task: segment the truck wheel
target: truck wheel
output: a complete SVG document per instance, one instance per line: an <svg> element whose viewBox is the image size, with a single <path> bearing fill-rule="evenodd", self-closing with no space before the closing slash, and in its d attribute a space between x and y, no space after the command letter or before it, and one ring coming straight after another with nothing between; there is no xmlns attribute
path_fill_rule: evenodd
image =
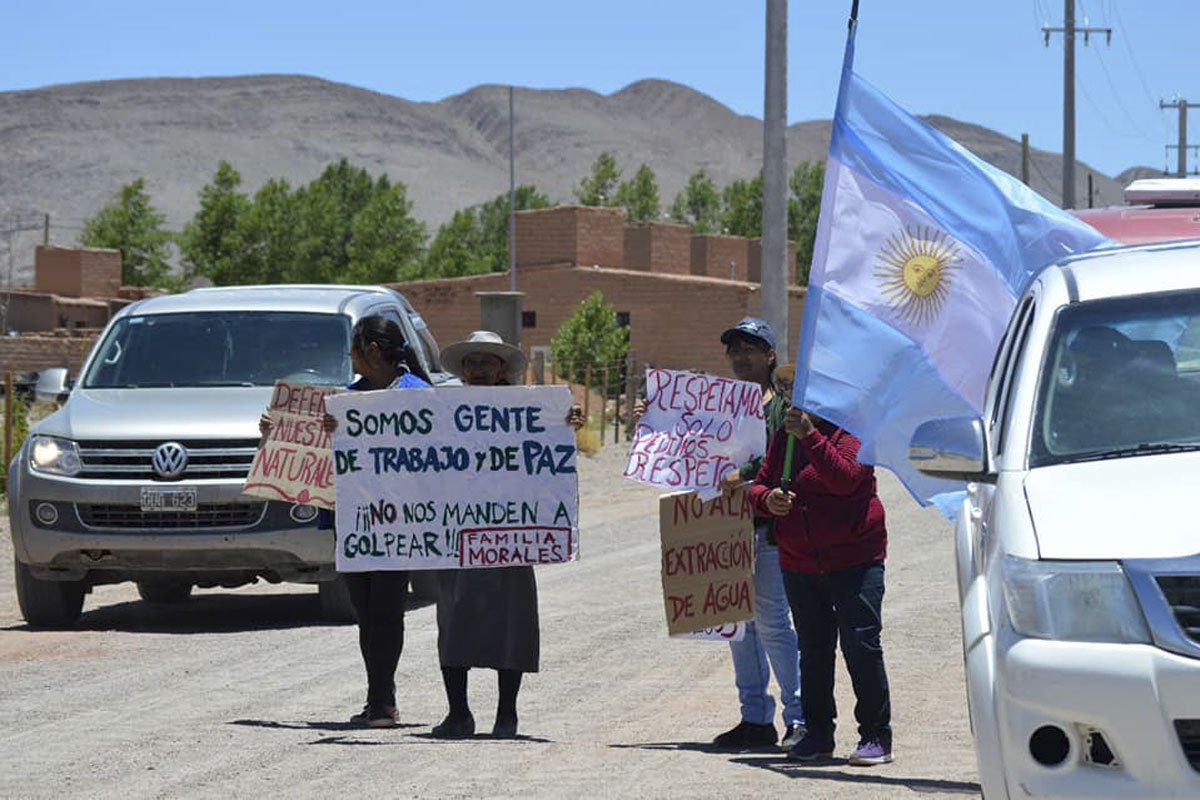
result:
<svg viewBox="0 0 1200 800"><path fill-rule="evenodd" d="M324 621L336 624L346 624L355 623L357 619L346 583L343 577L339 575L333 580L323 581L318 584L318 588L321 616Z"/></svg>
<svg viewBox="0 0 1200 800"><path fill-rule="evenodd" d="M190 596L193 588L191 583L170 581L150 581L146 582L137 582L137 588L142 600L153 603L174 604L185 602Z"/></svg>
<svg viewBox="0 0 1200 800"><path fill-rule="evenodd" d="M14 559L15 569L15 581L19 607L23 617L32 627L63 628L72 626L81 614L86 585L84 580L72 581L43 580L33 576L28 566Z"/></svg>

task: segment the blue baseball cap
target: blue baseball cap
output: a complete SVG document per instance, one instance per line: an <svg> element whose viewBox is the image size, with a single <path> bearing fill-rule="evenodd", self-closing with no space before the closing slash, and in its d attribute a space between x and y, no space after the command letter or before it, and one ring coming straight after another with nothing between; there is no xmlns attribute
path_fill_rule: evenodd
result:
<svg viewBox="0 0 1200 800"><path fill-rule="evenodd" d="M775 349L776 343L775 334L770 325L763 320L755 317L747 316L721 334L720 341L727 346L737 334L759 339L767 344L770 349Z"/></svg>

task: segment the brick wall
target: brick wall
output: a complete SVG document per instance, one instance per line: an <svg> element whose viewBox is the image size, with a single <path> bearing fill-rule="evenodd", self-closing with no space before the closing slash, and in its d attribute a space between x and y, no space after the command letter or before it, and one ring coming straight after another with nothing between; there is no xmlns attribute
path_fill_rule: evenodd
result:
<svg viewBox="0 0 1200 800"><path fill-rule="evenodd" d="M516 213L516 261L518 267L563 263L616 267L621 265L624 257L624 229L623 214L620 209L576 206L560 206L555 208L522 211Z"/></svg>
<svg viewBox="0 0 1200 800"><path fill-rule="evenodd" d="M691 276L659 275L629 270L557 266L522 271L518 278L518 289L526 293L522 309L536 314L536 327L523 329L521 347L528 352L531 346L548 345L551 337L587 295L598 289L618 312L630 313L630 346L639 361L672 368L702 370L724 374L729 371L719 339L720 333L745 315L760 315L760 290L753 284ZM488 275L395 284L423 315L441 346L463 339L480 325L479 301L474 292L507 290L507 276L501 272ZM794 287L789 290L789 318L794 340L803 310L804 290Z"/></svg>
<svg viewBox="0 0 1200 800"><path fill-rule="evenodd" d="M32 371L52 367L66 367L71 370L72 375L76 375L99 334L99 330L77 330L67 335L65 331L58 335L44 334L30 334L8 337L0 337L0 373L10 370L14 372Z"/></svg>
<svg viewBox="0 0 1200 800"><path fill-rule="evenodd" d="M92 248L62 247L39 245L35 252L35 287L37 291L76 297L116 297L120 288L122 267L120 252L116 250Z"/></svg>
<svg viewBox="0 0 1200 800"><path fill-rule="evenodd" d="M690 229L684 225L661 223L644 223L625 227L623 268L627 269L660 273L684 275L690 274Z"/></svg>
<svg viewBox="0 0 1200 800"><path fill-rule="evenodd" d="M749 240L748 269L748 275L746 279L755 283L761 283L762 249L761 239L755 238ZM795 268L796 258L796 246L794 241L789 240L787 244L787 257L788 269L786 283L791 286L796 283L796 272Z"/></svg>
<svg viewBox="0 0 1200 800"><path fill-rule="evenodd" d="M690 270L692 275L703 276L741 281L747 281L749 273L749 240L743 237L707 234L692 236L690 250ZM730 273L730 261L734 262L733 276Z"/></svg>

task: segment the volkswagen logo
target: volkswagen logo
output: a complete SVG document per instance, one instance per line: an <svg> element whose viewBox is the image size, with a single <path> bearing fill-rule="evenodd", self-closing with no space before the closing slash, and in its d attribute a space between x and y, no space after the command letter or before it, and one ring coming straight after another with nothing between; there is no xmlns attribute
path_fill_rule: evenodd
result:
<svg viewBox="0 0 1200 800"><path fill-rule="evenodd" d="M188 458L187 451L184 446L176 442L168 442L160 445L154 450L151 461L152 468L158 477L165 479L172 479L180 477L188 465Z"/></svg>

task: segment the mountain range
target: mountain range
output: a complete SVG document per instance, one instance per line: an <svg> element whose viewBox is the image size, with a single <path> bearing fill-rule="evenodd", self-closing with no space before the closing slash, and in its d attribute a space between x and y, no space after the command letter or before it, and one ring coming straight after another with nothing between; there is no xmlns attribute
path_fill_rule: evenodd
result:
<svg viewBox="0 0 1200 800"><path fill-rule="evenodd" d="M270 178L285 177L295 185L314 179L328 163L341 159L406 183L416 216L426 222L430 234L458 208L483 202L507 190L509 147L508 88L486 84L434 103L416 102L318 78L294 75L258 75L220 78L152 78L69 84L0 94L0 228L23 227L15 239L15 283L26 281L44 215L49 213L52 242L74 242L83 223L126 182L144 177L154 205L166 215L168 229L179 230L197 209L197 194L224 158L241 172L245 189L251 192ZM644 161L655 170L664 209L694 170L704 168L720 186L759 171L762 146L762 120L738 114L707 95L675 82L642 79L608 96L584 89L514 90L516 181L534 184L554 201L573 202L573 189L602 151L613 151L626 178ZM1021 143L992 130L944 116L924 119L1000 169L1019 175ZM830 130L829 119L793 123L787 131L788 163L825 158ZM1053 202L1060 200L1061 160L1056 152L1032 151L1031 186ZM1120 203L1123 183L1141 167L1110 178L1081 163L1077 164L1077 197L1086 199L1087 173L1093 173L1097 205Z"/></svg>

